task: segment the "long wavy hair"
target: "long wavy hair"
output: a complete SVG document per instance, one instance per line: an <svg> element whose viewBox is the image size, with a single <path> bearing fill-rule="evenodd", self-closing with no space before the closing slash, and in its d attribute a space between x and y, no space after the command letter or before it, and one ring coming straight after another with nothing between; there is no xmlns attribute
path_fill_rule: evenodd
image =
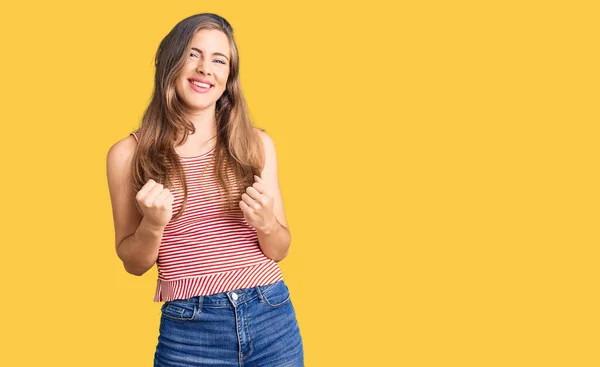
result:
<svg viewBox="0 0 600 367"><path fill-rule="evenodd" d="M235 209L234 205L244 190L254 182L253 174L259 175L264 165L263 145L250 120L245 100L242 93L239 76L239 57L231 25L223 18L215 14L203 13L188 17L179 22L165 37L159 45L155 59L156 68L153 95L142 119L141 125L137 132L139 142L132 164L133 183L136 193L150 178L170 189L178 185L183 187L183 204L173 219L179 218L185 209L188 195L188 190L180 157L175 151L175 147L184 143L190 133L196 132L194 126L187 116L184 105L177 95L175 86L185 64L193 36L202 29L220 30L228 37L231 56L230 71L225 90L216 103L215 111L217 136L214 157L215 161L214 170L221 193L225 195L225 208L230 211ZM230 180L228 174L231 170L234 174L235 180ZM178 136L182 136L181 141L176 141Z"/></svg>

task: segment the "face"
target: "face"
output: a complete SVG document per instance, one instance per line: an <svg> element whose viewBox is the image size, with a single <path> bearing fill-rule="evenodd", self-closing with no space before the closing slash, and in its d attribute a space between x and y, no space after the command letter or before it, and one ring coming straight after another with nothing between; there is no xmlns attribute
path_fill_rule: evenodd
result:
<svg viewBox="0 0 600 367"><path fill-rule="evenodd" d="M194 35L190 47L186 52L186 61L176 85L177 94L191 113L203 111L215 108L215 104L225 90L229 72L231 55L227 36L219 30L205 29L199 31Z"/></svg>

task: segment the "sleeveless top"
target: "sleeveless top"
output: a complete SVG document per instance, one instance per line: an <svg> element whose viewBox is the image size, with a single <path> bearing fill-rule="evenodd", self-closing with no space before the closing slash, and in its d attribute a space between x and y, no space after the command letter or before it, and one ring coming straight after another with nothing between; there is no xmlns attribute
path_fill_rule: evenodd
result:
<svg viewBox="0 0 600 367"><path fill-rule="evenodd" d="M180 157L184 170L188 187L188 195L186 207L182 215L176 220L171 219L164 229L157 261L158 277L154 302L160 302L211 294L275 283L283 278L279 267L275 261L267 257L260 249L256 230L247 223L238 204L241 198L231 197L235 200L233 213L227 213L223 207L225 199L219 190L217 179L214 172L214 149L197 157ZM176 185L171 191L174 197L172 212L174 217L183 204L183 188ZM137 135L133 132L134 139L138 140ZM231 171L230 179L235 179Z"/></svg>

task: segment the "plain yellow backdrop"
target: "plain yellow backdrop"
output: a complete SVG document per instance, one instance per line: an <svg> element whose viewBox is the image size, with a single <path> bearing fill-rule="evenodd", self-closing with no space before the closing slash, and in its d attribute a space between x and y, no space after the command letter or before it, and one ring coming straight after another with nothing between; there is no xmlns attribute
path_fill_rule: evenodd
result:
<svg viewBox="0 0 600 367"><path fill-rule="evenodd" d="M242 85L255 124L269 131L277 147L282 191L293 239L289 256L280 264L294 302L304 342L307 366L599 366L599 218L599 7L593 1L447 1L287 2L149 2L145 1L63 2L24 1L1 5L2 184L1 331L2 366L151 366L158 333L160 303L152 302L157 273L155 268L139 278L126 273L117 257L104 161L109 147L137 127L152 92L154 54L160 41L179 20L198 12L217 12L233 24L240 51Z"/></svg>

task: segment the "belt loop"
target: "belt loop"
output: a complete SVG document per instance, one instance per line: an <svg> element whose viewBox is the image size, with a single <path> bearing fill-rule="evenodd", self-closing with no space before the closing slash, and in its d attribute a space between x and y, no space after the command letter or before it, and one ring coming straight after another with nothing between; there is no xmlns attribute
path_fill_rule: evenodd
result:
<svg viewBox="0 0 600 367"><path fill-rule="evenodd" d="M264 301L264 298L261 291L260 286L256 286L255 288L259 298L262 301Z"/></svg>
<svg viewBox="0 0 600 367"><path fill-rule="evenodd" d="M198 296L198 306L200 312L202 309L203 302L204 298L204 296L200 295L202 296Z"/></svg>

